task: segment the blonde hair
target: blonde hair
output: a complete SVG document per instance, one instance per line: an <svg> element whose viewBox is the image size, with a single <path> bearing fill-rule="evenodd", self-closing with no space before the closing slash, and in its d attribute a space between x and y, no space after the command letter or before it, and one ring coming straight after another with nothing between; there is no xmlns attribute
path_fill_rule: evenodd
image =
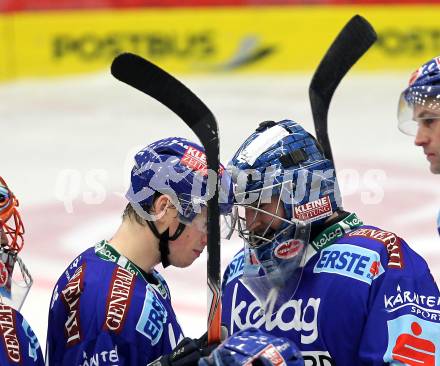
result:
<svg viewBox="0 0 440 366"><path fill-rule="evenodd" d="M128 203L124 210L123 215L122 213L122 218L125 222L125 220L129 220L133 222L135 222L142 226L146 226L147 224L145 220L141 217L140 217L131 204L132 203Z"/></svg>

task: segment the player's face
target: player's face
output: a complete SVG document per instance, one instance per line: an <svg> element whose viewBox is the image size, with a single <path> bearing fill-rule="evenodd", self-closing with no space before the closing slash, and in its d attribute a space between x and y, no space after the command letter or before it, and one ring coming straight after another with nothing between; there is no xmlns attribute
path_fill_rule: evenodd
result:
<svg viewBox="0 0 440 366"><path fill-rule="evenodd" d="M428 110L421 106L416 106L414 109L414 118L418 123L418 128L414 143L418 146L422 147L427 158L430 163L430 171L435 174L440 174L440 110L433 116L433 112Z"/></svg>
<svg viewBox="0 0 440 366"><path fill-rule="evenodd" d="M202 212L196 215L196 216L191 223L186 225L184 230L176 240L169 242L170 253L169 255L170 263L174 266L182 268L189 266L200 256L207 244L207 209L202 207ZM170 229L170 236L177 229L178 223L178 219Z"/></svg>
<svg viewBox="0 0 440 366"><path fill-rule="evenodd" d="M280 228L283 222L280 218L285 218L285 213L284 208L278 196L272 196L270 203L260 203L258 207L258 211L251 207L247 207L245 210L246 228L248 230L253 234L264 237L268 239L272 236L274 232Z"/></svg>

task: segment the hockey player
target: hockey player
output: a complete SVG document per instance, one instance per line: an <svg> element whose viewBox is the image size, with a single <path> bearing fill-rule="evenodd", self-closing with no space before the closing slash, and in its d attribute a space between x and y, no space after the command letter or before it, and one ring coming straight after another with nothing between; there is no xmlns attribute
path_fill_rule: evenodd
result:
<svg viewBox="0 0 440 366"><path fill-rule="evenodd" d="M427 158L430 163L430 171L435 174L440 174L440 55L429 61L424 64L412 74L409 81L409 85L402 93L399 100L398 113L399 129L404 133L415 136L414 143L418 146L422 147ZM437 223L439 233L440 235L440 211L439 213Z"/></svg>
<svg viewBox="0 0 440 366"><path fill-rule="evenodd" d="M32 279L27 269L18 254L22 250L24 243L23 237L24 227L18 209L18 201L5 182L0 176L0 340L0 365L44 365L44 362L40 345L32 329L19 311L32 284ZM17 262L20 273L13 271Z"/></svg>
<svg viewBox="0 0 440 366"><path fill-rule="evenodd" d="M317 141L298 124L289 119L277 123L270 121L262 123L237 151L229 166L235 186L238 227L240 235L244 240L244 249L235 256L225 271L223 283L223 320L230 334L252 326L278 337L285 337L297 344L307 365L370 366L393 364L422 365L437 365L440 361L440 293L425 261L398 235L380 228L364 224L355 214L343 210L333 164L324 155Z"/></svg>
<svg viewBox="0 0 440 366"><path fill-rule="evenodd" d="M202 252L206 244L206 199L216 186L216 180L208 179L205 154L202 147L183 138L173 137L154 142L135 155L135 165L131 174L131 186L126 196L129 202L124 212L121 225L110 240L103 240L85 251L72 261L55 286L49 312L46 359L48 365L146 365L165 355L158 363L165 365L185 365L185 362L175 363L176 358L169 354L179 343L177 357L190 350L192 354L188 356L194 365L203 353L203 342L184 338L171 303L171 295L164 278L153 268L160 263L164 266L188 267ZM226 213L232 209L231 177L221 168L220 212Z"/></svg>

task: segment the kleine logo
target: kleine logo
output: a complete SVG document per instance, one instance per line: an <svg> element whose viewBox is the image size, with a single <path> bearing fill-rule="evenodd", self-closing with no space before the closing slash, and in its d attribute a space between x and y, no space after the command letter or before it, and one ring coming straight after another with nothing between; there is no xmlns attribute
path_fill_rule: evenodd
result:
<svg viewBox="0 0 440 366"><path fill-rule="evenodd" d="M189 168L194 171L199 171L203 173L203 175L207 175L207 162L205 153L193 147L189 146L181 159L181 163ZM224 168L220 164L219 171L220 176L223 172Z"/></svg>
<svg viewBox="0 0 440 366"><path fill-rule="evenodd" d="M279 244L275 249L274 252L275 256L281 259L288 259L293 257L297 255L303 249L304 245L302 241L298 240L293 240Z"/></svg>
<svg viewBox="0 0 440 366"><path fill-rule="evenodd" d="M320 218L328 216L332 214L332 209L330 199L328 195L311 202L306 203L302 205L294 207L294 217L299 220L306 222L312 222Z"/></svg>

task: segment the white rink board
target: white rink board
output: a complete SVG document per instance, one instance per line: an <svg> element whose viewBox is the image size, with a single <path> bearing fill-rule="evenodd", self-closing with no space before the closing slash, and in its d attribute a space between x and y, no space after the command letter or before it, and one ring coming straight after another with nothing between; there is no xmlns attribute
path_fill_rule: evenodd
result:
<svg viewBox="0 0 440 366"><path fill-rule="evenodd" d="M157 102L115 80L109 75L101 75L45 81L24 81L0 85L1 130L3 154L0 160L0 173L8 182L20 200L27 233L23 257L35 280L34 285L22 310L35 331L44 349L48 306L55 281L71 260L83 250L103 238L109 238L117 227L124 205L123 194L127 185L132 157L137 150L154 140L172 135L194 138L191 131L173 114ZM405 85L409 74L355 74L347 76L336 92L329 114L329 131L346 209L355 211L365 222L398 233L429 261L435 278L440 279L440 240L436 234L435 220L440 204L440 176L429 175L428 164L420 149L413 146L411 138L403 135L397 130L396 114L398 95ZM219 121L222 159L226 162L244 139L261 121L289 118L302 122L305 127L313 131L307 92L310 75L292 75L251 77L221 75L208 78L183 78L184 82L210 106ZM206 315L206 255L204 254L188 269L168 269L162 272L170 285L174 304L184 330L189 336L198 337L205 331ZM240 241L236 238L223 246L223 265L240 247Z"/></svg>

